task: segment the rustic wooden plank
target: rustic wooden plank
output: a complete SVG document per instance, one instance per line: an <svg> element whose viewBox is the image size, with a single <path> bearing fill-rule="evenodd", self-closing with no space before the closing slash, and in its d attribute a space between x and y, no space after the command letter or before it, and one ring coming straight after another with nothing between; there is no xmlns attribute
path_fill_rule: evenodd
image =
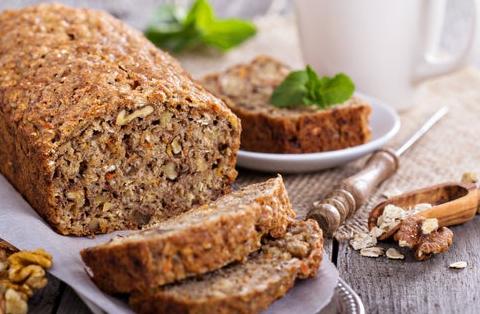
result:
<svg viewBox="0 0 480 314"><path fill-rule="evenodd" d="M349 247L347 243L341 243L339 249L338 267L340 274L353 288L360 296L364 302L367 313L478 313L480 296L478 285L480 281L480 254L478 238L478 228L480 219L478 215L474 220L460 226L453 227L454 237L454 243L449 252L436 256L430 260L422 262L415 261L410 252L407 252L405 261L397 261L384 258L374 259L363 257ZM448 269L448 265L457 261L468 261L468 268L461 270ZM387 247L394 244L381 245Z"/></svg>
<svg viewBox="0 0 480 314"><path fill-rule="evenodd" d="M58 314L88 314L92 313L88 307L85 304L78 296L74 290L68 286L66 286L61 299L60 303L56 312Z"/></svg>

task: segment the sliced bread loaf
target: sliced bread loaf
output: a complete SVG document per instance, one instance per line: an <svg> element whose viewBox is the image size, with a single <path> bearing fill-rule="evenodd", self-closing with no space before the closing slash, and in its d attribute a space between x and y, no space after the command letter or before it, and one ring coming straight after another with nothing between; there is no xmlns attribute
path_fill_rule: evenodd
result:
<svg viewBox="0 0 480 314"><path fill-rule="evenodd" d="M270 98L275 88L283 81L290 71L288 67L275 59L265 56L260 56L247 64L240 64L232 67L223 72L208 75L200 82L214 94L224 99L226 103L240 119L242 123L241 146L244 150L277 153L304 153L335 150L362 144L368 141L371 136L369 125L369 118L371 111L370 105L364 100L354 97L343 104L324 110L313 107L280 108L273 106L270 102Z"/></svg>
<svg viewBox="0 0 480 314"><path fill-rule="evenodd" d="M245 259L251 253L259 249L262 236L268 234L274 237L284 236L287 227L292 221L295 215L293 211L281 177L280 176L262 183L251 185L229 194L208 205L197 208L178 217L160 224L148 230L134 233L126 237L117 238L106 244L86 249L81 252L82 258L93 274L93 279L100 288L110 293L124 293L136 290L142 290L180 280L187 277L212 271L234 261Z"/></svg>
<svg viewBox="0 0 480 314"><path fill-rule="evenodd" d="M140 33L104 12L69 7L58 4L43 4L16 10L0 12L0 171L25 198L37 212L62 234L87 235L122 229L139 229L145 224L162 221L201 204L207 203L230 191L230 186L236 176L235 166L240 137L240 125L238 119L221 101L196 84L173 58L159 50Z"/></svg>
<svg viewBox="0 0 480 314"><path fill-rule="evenodd" d="M131 296L129 302L133 309L139 313L203 313L207 314L222 313L257 313L265 309L275 300L283 296L293 285L296 278L307 278L315 275L322 259L323 249L323 239L321 230L316 222L312 220L294 222L290 227L285 237L280 239L270 239L265 242L260 252L253 253L245 263L236 263L216 271L197 278L190 279L151 290L138 292Z"/></svg>

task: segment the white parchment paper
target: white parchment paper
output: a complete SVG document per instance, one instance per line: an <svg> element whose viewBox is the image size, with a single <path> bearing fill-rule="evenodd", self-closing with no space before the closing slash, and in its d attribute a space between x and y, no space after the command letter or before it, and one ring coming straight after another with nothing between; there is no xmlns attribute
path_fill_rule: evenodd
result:
<svg viewBox="0 0 480 314"><path fill-rule="evenodd" d="M55 276L61 279L92 303L108 313L132 313L125 302L102 293L93 283L85 272L79 253L81 249L108 241L114 234L98 236L93 239L87 238L62 236L54 232L9 183L4 177L0 175L0 237L20 249L31 250L38 248L43 248L53 255L54 265L50 271ZM289 292L285 298L274 303L267 313L315 313L327 304L331 298L338 280L338 273L336 269L328 260L324 260L321 267L317 278L298 282L294 289Z"/></svg>

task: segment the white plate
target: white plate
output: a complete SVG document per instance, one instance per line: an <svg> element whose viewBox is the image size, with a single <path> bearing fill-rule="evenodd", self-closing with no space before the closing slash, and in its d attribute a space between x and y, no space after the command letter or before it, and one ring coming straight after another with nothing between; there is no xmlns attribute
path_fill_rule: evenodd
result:
<svg viewBox="0 0 480 314"><path fill-rule="evenodd" d="M341 165L359 158L385 145L400 129L400 120L397 113L389 106L376 99L357 93L358 96L367 100L372 104L372 113L370 122L370 126L372 130L372 139L367 143L357 146L340 150L315 153L295 154L281 154L263 153L240 150L238 153L237 166L265 172L290 173L296 173L307 172L330 168Z"/></svg>

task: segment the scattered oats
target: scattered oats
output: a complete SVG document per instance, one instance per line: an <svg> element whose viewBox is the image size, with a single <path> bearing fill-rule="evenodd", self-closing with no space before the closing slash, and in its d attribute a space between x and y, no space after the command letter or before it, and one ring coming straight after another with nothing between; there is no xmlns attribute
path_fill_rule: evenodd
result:
<svg viewBox="0 0 480 314"><path fill-rule="evenodd" d="M414 209L416 213L420 211L426 210L427 209L432 208L432 204L428 203L418 203L420 204L416 204L413 209Z"/></svg>
<svg viewBox="0 0 480 314"><path fill-rule="evenodd" d="M467 267L467 262L463 261L457 261L459 262L455 262L449 265L449 268L459 269L463 269Z"/></svg>
<svg viewBox="0 0 480 314"><path fill-rule="evenodd" d="M380 247L367 247L369 248L364 248L360 250L360 255L362 256L376 258L384 255L384 249Z"/></svg>
<svg viewBox="0 0 480 314"><path fill-rule="evenodd" d="M380 237L384 232L385 231L381 229L376 226L374 227L370 230L370 234L376 238Z"/></svg>
<svg viewBox="0 0 480 314"><path fill-rule="evenodd" d="M414 215L424 210L428 209L432 207L432 205L428 203L419 203L409 210L406 210L398 206L391 204L386 205L383 211L382 215L379 216L377 220L377 229L375 230L372 229L371 233L378 237L387 232L397 227L403 219ZM437 227L433 229L435 230L438 228L438 224Z"/></svg>
<svg viewBox="0 0 480 314"><path fill-rule="evenodd" d="M386 231L390 230L397 226L400 221L400 219L404 218L406 216L406 212L404 209L394 205L390 204L389 205L385 206L384 210L381 216L379 218L378 216L377 225L382 230Z"/></svg>
<svg viewBox="0 0 480 314"><path fill-rule="evenodd" d="M403 208L396 206L392 204L387 204L389 205L385 206L382 216L383 216L386 218L396 219L401 217L405 214L405 210Z"/></svg>
<svg viewBox="0 0 480 314"><path fill-rule="evenodd" d="M421 228L423 234L429 234L434 231L438 229L439 225L438 224L438 219L436 218L428 218L423 221Z"/></svg>
<svg viewBox="0 0 480 314"><path fill-rule="evenodd" d="M358 250L366 248L371 247L377 244L377 238L374 236L368 233L358 233L350 240L350 244L354 250Z"/></svg>
<svg viewBox="0 0 480 314"><path fill-rule="evenodd" d="M475 183L479 182L477 174L473 172L467 172L463 174L461 180L462 183Z"/></svg>
<svg viewBox="0 0 480 314"><path fill-rule="evenodd" d="M386 252L386 254L387 258L392 259L398 260L402 260L406 257L404 255L400 253L397 249L393 248L389 248Z"/></svg>

